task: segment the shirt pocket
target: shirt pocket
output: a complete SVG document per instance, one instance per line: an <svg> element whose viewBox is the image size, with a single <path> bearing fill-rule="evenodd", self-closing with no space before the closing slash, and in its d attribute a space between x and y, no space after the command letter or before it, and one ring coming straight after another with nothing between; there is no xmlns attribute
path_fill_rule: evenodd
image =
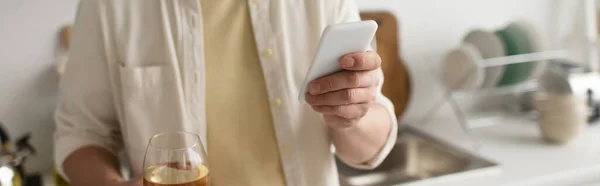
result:
<svg viewBox="0 0 600 186"><path fill-rule="evenodd" d="M129 155L133 172L138 173L141 171L145 149L149 141L153 135L164 132L184 130L183 123L182 101L179 90L179 85L176 80L176 74L173 67L168 64L139 67L120 67L119 71L121 80L123 111L123 121L122 126L124 137L124 143Z"/></svg>

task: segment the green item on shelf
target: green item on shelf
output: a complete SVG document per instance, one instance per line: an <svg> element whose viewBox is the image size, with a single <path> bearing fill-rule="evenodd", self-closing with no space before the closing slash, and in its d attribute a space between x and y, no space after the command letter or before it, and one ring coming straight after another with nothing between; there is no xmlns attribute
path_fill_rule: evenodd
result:
<svg viewBox="0 0 600 186"><path fill-rule="evenodd" d="M507 56L523 54L533 52L531 43L525 31L518 27L513 25L509 25L509 26L503 29L497 31L496 33L501 39L504 45ZM502 77L497 86L503 86L514 85L522 82L528 79L531 73L533 66L533 64L529 62L525 63L519 63L506 65L506 68Z"/></svg>

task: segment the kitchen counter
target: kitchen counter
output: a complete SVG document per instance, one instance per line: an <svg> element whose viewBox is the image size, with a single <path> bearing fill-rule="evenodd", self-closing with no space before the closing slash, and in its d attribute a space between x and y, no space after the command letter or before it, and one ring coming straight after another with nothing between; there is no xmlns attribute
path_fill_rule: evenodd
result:
<svg viewBox="0 0 600 186"><path fill-rule="evenodd" d="M600 185L600 145L600 124L591 126L575 139L566 145L552 145L541 140L536 123L527 117L510 115L472 121L470 123L480 126L488 126L470 130L472 135L481 145L481 149L475 150L472 141L463 133L454 117L449 115L439 115L426 124L411 125L411 127L464 150L493 161L500 165L497 169L476 170L465 174L444 176L406 184L401 186L443 186L453 185L468 186L511 186L560 185L581 186ZM44 186L54 185L51 174L44 176Z"/></svg>
<svg viewBox="0 0 600 186"><path fill-rule="evenodd" d="M487 126L471 130L471 134L482 145L476 151L473 142L460 128L457 121L451 115L433 117L430 123L410 126L420 131L470 152L494 161L500 165L498 171L475 172L465 174L458 177L448 176L402 185L406 186L433 186L442 185L479 186L483 185L490 186L508 185L512 186L555 185L570 185L577 186L600 185L600 145L600 124L597 126L593 125L583 131L581 135L566 145L553 145L542 141L535 121L523 115L518 116L508 115L470 121L470 125Z"/></svg>

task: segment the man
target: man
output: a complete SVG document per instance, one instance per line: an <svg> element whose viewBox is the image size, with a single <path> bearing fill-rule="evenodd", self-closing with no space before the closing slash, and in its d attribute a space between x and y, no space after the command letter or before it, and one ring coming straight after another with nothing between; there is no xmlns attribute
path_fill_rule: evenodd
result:
<svg viewBox="0 0 600 186"><path fill-rule="evenodd" d="M347 54L340 59L340 65L347 70L311 82L306 96L307 104L301 104L296 97L315 50L322 31L326 25L360 20L355 4L350 0L249 0L245 1L223 0L82 0L79 5L68 66L61 86L62 100L56 112L56 165L60 173L74 185L140 185L144 152L151 135L168 131L187 131L198 133L207 145L210 178L213 186L275 186L279 185L300 186L339 186L335 161L331 146L335 147L336 155L346 163L356 168L369 169L378 166L391 150L396 138L397 127L391 102L381 94L380 89L383 79L378 55L371 51ZM116 153L123 148L127 154L133 176L132 181L128 181L119 174Z"/></svg>

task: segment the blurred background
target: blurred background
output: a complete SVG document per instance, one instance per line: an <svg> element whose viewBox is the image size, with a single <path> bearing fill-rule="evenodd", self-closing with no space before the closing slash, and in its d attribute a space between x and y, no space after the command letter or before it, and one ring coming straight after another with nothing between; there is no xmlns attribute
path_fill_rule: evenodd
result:
<svg viewBox="0 0 600 186"><path fill-rule="evenodd" d="M600 81L596 81L598 66L597 37L598 3L592 0L361 0L355 0L364 18L373 18L384 24L390 14L396 25L391 28L380 25L376 47L386 51L391 60L401 64L404 80L386 79L390 83L405 81L406 88L398 100L401 104L400 123L411 128L415 136L429 136L439 147L434 148L449 154L438 153L445 157L455 156L460 160L450 159L443 161L461 167L444 169L437 167L426 169L427 165L416 163L415 174L394 180L361 180L361 175L389 173L388 169L369 172L340 171L349 185L386 185L393 183L433 185L437 182L423 182L453 175L458 172L471 173L470 169L492 168L488 177L471 178L473 174L459 181L439 179L438 182L451 185L466 185L494 181L484 185L534 185L540 183L560 183L566 185L578 185L573 180L588 180L581 184L591 183L600 184L600 179L590 175L600 175L600 129L579 129L562 138L560 145L549 145L537 140L541 135L543 139L552 138L553 134L545 134L544 128L536 125L540 117L540 111L533 108L532 97L527 98L529 87L526 80L537 80L545 76L546 68L560 68L559 79L567 82L569 95L577 94L585 97L584 90L595 90L594 84L600 87ZM73 23L78 0L47 1L43 0L0 0L0 122L12 140L30 133L32 145L38 152L26 161L25 170L32 173L46 173L52 170L53 111L59 98L57 85L59 81L58 73L68 51L69 26ZM539 74L527 72L527 78L505 85L498 80L489 79L490 68L480 66L496 57L496 63L508 68L505 63L535 61L534 68L544 67ZM530 49L510 53L506 39L500 36L515 22L527 28L525 39L528 43L518 42L516 48L526 44ZM476 30L500 39L504 47L502 55L488 56L483 52L487 46L477 45L485 36L477 37L470 42L465 38ZM468 118L477 102L502 102L501 109L490 114L498 117L480 117L484 120ZM444 82L441 77L463 77L478 82L469 87L464 81ZM380 33L392 29L391 55L382 41L388 36ZM427 147L428 137L415 137L417 147ZM469 60L473 60L478 76L474 78L469 69ZM537 85L530 89L534 92L544 89L548 93L551 88ZM386 72L386 77L395 77L393 69ZM459 107L452 107L449 100L457 100ZM575 124L570 120L563 122L568 127ZM448 63L452 63L460 69L448 68ZM406 166L402 168L388 168L408 172ZM593 110L593 103L586 102L587 106ZM535 157L550 156L544 161ZM515 54L518 58L501 58ZM472 156L483 157L475 162ZM405 144L405 150L415 147ZM488 86L481 82L494 81ZM456 110L465 111L456 115ZM466 85L455 88L455 84ZM456 59L449 54L457 54ZM577 72L571 69L584 69Z"/></svg>

